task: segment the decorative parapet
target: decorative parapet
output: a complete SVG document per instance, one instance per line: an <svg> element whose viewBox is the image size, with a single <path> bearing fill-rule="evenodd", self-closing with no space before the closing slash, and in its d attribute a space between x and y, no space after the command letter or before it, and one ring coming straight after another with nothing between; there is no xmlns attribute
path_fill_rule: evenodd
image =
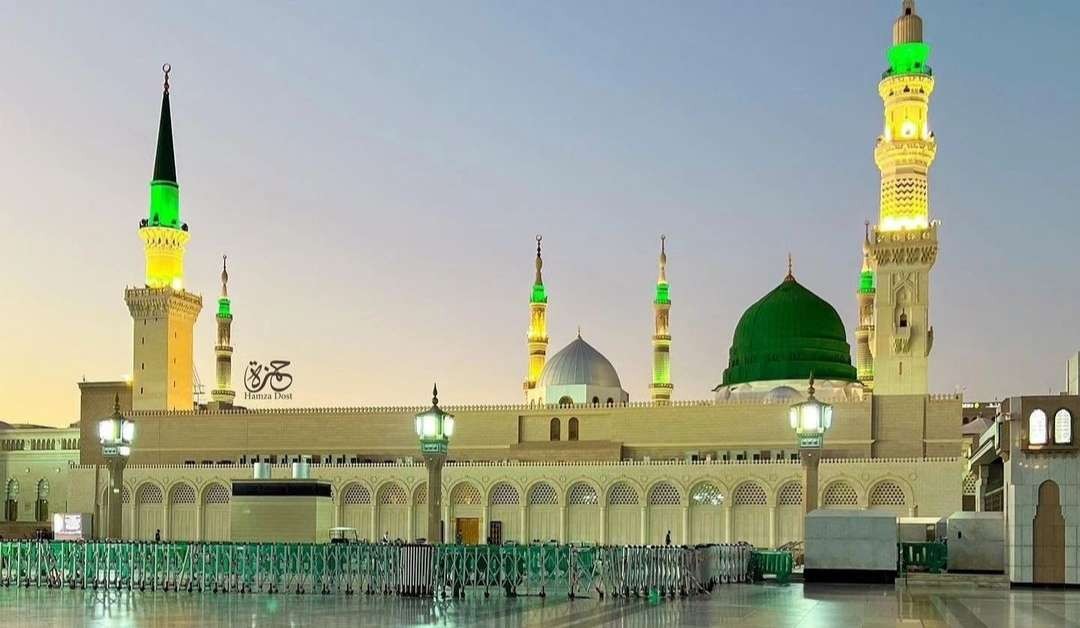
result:
<svg viewBox="0 0 1080 628"><path fill-rule="evenodd" d="M781 468L799 467L800 461L784 460L699 460L694 461L676 460L624 460L620 461L501 461L447 462L445 466L455 468L527 468L534 467L557 468L602 467L662 467L666 468L695 467L767 466ZM960 457L933 457L929 458L854 458L822 459L822 464L906 464L929 463L953 463L961 461ZM308 463L312 469L352 469L423 468L425 463L401 461L392 463L385 462L371 463ZM199 469L227 469L248 470L248 465L208 464L129 464L126 468L130 470ZM80 470L93 470L97 465L70 463L70 468ZM276 463L268 466L285 469L290 467L291 463Z"/></svg>

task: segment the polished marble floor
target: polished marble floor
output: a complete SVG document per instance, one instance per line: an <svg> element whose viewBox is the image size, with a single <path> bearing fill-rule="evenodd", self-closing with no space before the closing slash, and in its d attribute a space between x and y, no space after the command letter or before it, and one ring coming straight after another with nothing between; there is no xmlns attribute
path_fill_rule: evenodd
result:
<svg viewBox="0 0 1080 628"><path fill-rule="evenodd" d="M836 585L814 587L796 584L786 587L771 585L726 585L707 596L655 603L644 600L606 601L527 597L512 599L477 597L455 602L435 603L428 600L374 596L264 595L161 593L100 594L92 591L0 588L0 626L140 626L201 627L232 626L294 626L299 627L449 625L486 626L536 625L551 628L578 626L648 626L833 627L848 628L890 626L1033 627L1080 626L1080 591L931 589L899 591L891 587Z"/></svg>

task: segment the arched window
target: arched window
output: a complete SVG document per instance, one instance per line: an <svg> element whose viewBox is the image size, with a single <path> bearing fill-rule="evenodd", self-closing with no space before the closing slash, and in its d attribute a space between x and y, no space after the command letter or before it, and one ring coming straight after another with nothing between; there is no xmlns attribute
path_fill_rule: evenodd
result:
<svg viewBox="0 0 1080 628"><path fill-rule="evenodd" d="M906 313L901 313L899 319L899 327L904 328L908 327L908 319Z"/></svg>
<svg viewBox="0 0 1080 628"><path fill-rule="evenodd" d="M577 441L579 438L579 420L575 417L570 417L568 424L568 439L571 441Z"/></svg>
<svg viewBox="0 0 1080 628"><path fill-rule="evenodd" d="M598 396L594 396L592 399L592 404L597 405L600 403L600 399Z"/></svg>
<svg viewBox="0 0 1080 628"><path fill-rule="evenodd" d="M563 406L568 406L573 405L574 401L570 396L564 396L559 399L558 405Z"/></svg>
<svg viewBox="0 0 1080 628"><path fill-rule="evenodd" d="M1047 417L1044 411L1040 409L1036 409L1031 412L1029 416L1028 429L1028 443L1034 445L1042 445L1047 443L1048 435Z"/></svg>
<svg viewBox="0 0 1080 628"><path fill-rule="evenodd" d="M1054 444L1071 444L1071 413L1066 409L1062 408L1055 413L1054 420Z"/></svg>
<svg viewBox="0 0 1080 628"><path fill-rule="evenodd" d="M615 402L614 403L614 399L609 397L606 402L606 405L609 406L613 406Z"/></svg>
<svg viewBox="0 0 1080 628"><path fill-rule="evenodd" d="M550 441L557 441L561 440L561 431L560 420L557 418L552 418L550 422L550 435L549 437Z"/></svg>

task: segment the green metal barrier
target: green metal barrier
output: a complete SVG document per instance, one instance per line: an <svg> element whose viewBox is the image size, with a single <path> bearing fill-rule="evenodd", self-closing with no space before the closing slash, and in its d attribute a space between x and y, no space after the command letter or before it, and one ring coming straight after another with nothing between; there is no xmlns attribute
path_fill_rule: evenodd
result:
<svg viewBox="0 0 1080 628"><path fill-rule="evenodd" d="M909 571L924 570L934 573L939 573L947 568L947 545L942 542L916 542L912 543L902 542L898 545L898 573L903 574Z"/></svg>
<svg viewBox="0 0 1080 628"><path fill-rule="evenodd" d="M785 585L790 583L791 574L794 566L794 559L791 552L780 550L775 551L761 550L753 550L751 557L751 571L753 581L758 582L762 581L766 575L773 575L777 583Z"/></svg>
<svg viewBox="0 0 1080 628"><path fill-rule="evenodd" d="M718 583L747 581L752 547L745 544L684 547L564 545L553 543L490 545L443 545L354 543L310 544L296 543L74 542L0 541L0 586L61 587L114 590L151 590L226 593L264 593L375 594L462 597L470 590L487 596L501 588L505 596L564 594L571 598L598 596L686 596L709 590Z"/></svg>

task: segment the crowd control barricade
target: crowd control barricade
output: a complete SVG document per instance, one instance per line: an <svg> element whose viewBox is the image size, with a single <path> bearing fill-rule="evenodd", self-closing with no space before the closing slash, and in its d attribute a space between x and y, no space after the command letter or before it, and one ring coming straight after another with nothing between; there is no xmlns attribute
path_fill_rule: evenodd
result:
<svg viewBox="0 0 1080 628"><path fill-rule="evenodd" d="M63 587L89 589L225 593L368 594L458 598L471 594L514 596L565 595L569 598L696 595L724 583L750 581L752 546L745 543L691 546L611 546L547 543L490 545L441 545L369 543L246 543L212 542L42 541L0 541L0 586Z"/></svg>

